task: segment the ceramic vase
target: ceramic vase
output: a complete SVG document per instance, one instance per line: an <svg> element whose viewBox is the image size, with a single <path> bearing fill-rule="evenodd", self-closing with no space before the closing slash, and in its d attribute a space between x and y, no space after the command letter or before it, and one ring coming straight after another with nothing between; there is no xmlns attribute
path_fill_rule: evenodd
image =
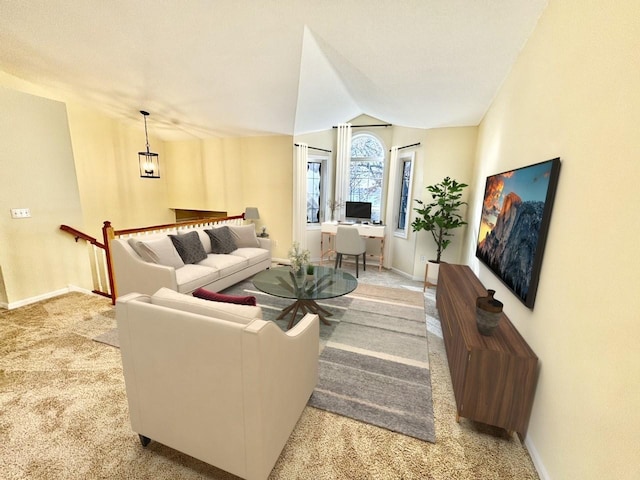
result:
<svg viewBox="0 0 640 480"><path fill-rule="evenodd" d="M479 333L486 336L491 336L497 328L502 315L503 305L502 303L494 298L495 290L487 290L487 296L477 298L476 303L476 322Z"/></svg>

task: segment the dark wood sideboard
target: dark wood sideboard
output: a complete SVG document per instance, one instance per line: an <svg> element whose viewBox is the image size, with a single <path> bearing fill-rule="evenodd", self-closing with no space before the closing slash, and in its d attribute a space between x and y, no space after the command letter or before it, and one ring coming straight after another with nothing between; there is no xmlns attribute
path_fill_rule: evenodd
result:
<svg viewBox="0 0 640 480"><path fill-rule="evenodd" d="M462 417L503 428L511 432L518 432L522 439L526 434L533 403L538 373L538 358L504 313L498 327L491 336L482 336L476 328L476 297L488 295L486 289L467 265L440 264L436 295L436 302L441 322L457 408L457 418Z"/></svg>

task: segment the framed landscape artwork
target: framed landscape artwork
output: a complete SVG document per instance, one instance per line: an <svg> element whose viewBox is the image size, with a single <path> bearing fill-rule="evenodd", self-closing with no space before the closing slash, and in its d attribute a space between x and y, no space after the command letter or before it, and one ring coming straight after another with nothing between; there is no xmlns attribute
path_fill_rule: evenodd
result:
<svg viewBox="0 0 640 480"><path fill-rule="evenodd" d="M533 308L535 300L544 250L561 163L559 157L550 160L514 170L489 176L486 181L476 255L527 307Z"/></svg>

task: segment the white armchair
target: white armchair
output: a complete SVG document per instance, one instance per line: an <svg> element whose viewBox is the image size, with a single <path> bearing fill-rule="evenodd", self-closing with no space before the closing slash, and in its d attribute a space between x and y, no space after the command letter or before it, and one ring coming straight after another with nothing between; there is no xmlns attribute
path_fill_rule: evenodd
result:
<svg viewBox="0 0 640 480"><path fill-rule="evenodd" d="M151 439L246 479L267 479L318 381L318 345L319 327L317 315L307 315L292 329L285 333L275 323L261 320L260 307L223 304L195 298L166 289L162 289L152 296L133 293L117 298L116 313L131 424L145 446Z"/></svg>

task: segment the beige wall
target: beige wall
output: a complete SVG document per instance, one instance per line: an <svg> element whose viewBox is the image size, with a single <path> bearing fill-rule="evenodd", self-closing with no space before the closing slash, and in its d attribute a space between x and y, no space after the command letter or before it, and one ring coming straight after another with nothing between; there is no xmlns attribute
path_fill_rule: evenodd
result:
<svg viewBox="0 0 640 480"><path fill-rule="evenodd" d="M169 202L169 207L225 211L232 215L241 214L246 207L258 207L261 217L256 223L257 227L266 226L273 244L273 255L277 258L285 258L292 236L291 222L292 210L292 173L293 139L290 135L197 140L165 143L165 149L167 153Z"/></svg>
<svg viewBox="0 0 640 480"><path fill-rule="evenodd" d="M162 175L167 165L162 143L153 136L153 121L149 120L149 139L152 150L160 154L161 179L143 179L139 177L137 152L145 148L144 125L141 114L139 122L123 123L82 104L75 99L69 98L62 92L26 81L0 71L0 86L62 102L66 105L68 120L68 130L70 134L78 186L83 213L82 220L71 226L100 239L102 223L109 219L116 228L129 228L145 225L160 224L176 220L174 214L168 207L167 175Z"/></svg>
<svg viewBox="0 0 640 480"><path fill-rule="evenodd" d="M273 256L277 258L286 258L288 250L292 242L293 168L293 136L270 136L268 137L253 137L241 139L241 158L242 172L235 178L242 181L242 199L238 201L237 206L244 210L246 206L258 207L261 219L256 222L258 227L263 225L267 226L273 245Z"/></svg>
<svg viewBox="0 0 640 480"><path fill-rule="evenodd" d="M167 160L162 143L150 135L149 139L151 150L159 154L161 179L140 178L137 152L145 149L145 143L143 121L140 114L140 126L127 126L90 108L68 101L67 108L76 170L83 212L84 224L76 227L97 238L102 239L101 228L105 220L109 220L116 229L132 228L147 225L156 225L175 221L175 215L169 208L167 197L167 184L170 177L166 171Z"/></svg>
<svg viewBox="0 0 640 480"><path fill-rule="evenodd" d="M402 146L406 144L421 143L415 150L416 154L412 199L419 199L429 203L432 199L425 187L439 182L448 176L460 182L469 184L472 178L473 166L477 135L477 127L444 128L425 130L395 127L394 145ZM406 273L411 273L414 278L423 279L426 265L421 259L423 257L427 260L436 259L436 246L429 232L414 232L410 231L407 240L398 238L394 239L394 267ZM454 232L451 243L443 253L442 260L454 263L460 262L466 226ZM412 200L410 221L416 217L415 207L416 203ZM465 219L468 213L464 207L461 213ZM468 188L464 193L463 200L468 199Z"/></svg>
<svg viewBox="0 0 640 480"><path fill-rule="evenodd" d="M640 233L638 218L640 166L640 66L637 55L640 38L640 2L633 0L605 3L593 0L552 0L481 125L478 146L478 167L474 177L473 225L477 225L484 180L487 175L561 156L562 166L534 311L524 308L471 254L473 237L468 240L467 260L474 265L485 285L497 290L496 297L504 302L506 312L540 358L540 375L527 441L544 477L556 479L640 479L640 417L637 410L640 403L640 356L637 343L640 336L638 281L640 266L637 243Z"/></svg>
<svg viewBox="0 0 640 480"><path fill-rule="evenodd" d="M0 87L0 130L2 137L0 152L0 170L2 174L2 187L0 191L0 264L2 293L0 299L4 307L18 306L25 298L37 298L68 288L70 284L90 289L91 280L87 259L87 249L59 229L61 224L82 224L82 209L75 172L65 104L59 102ZM10 208L30 208L31 218L11 219Z"/></svg>

